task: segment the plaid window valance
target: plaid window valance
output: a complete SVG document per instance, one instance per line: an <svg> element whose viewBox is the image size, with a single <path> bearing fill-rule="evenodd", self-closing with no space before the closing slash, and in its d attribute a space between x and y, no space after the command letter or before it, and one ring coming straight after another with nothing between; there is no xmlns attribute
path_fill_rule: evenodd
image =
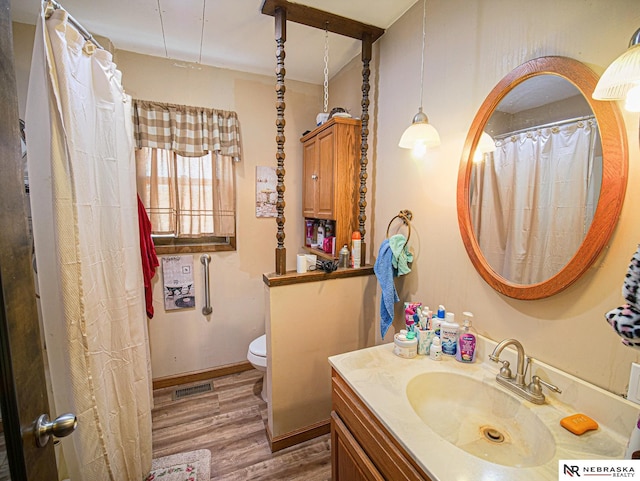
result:
<svg viewBox="0 0 640 481"><path fill-rule="evenodd" d="M209 151L232 157L235 161L239 161L241 156L239 123L235 112L198 107L186 106L139 100L133 99L133 117L135 141L138 148L148 147L173 151L178 154L185 157L200 157L206 155Z"/></svg>

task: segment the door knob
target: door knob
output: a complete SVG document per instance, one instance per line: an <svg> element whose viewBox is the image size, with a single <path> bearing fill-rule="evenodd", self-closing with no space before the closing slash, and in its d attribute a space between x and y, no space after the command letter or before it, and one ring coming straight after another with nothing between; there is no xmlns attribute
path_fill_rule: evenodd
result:
<svg viewBox="0 0 640 481"><path fill-rule="evenodd" d="M71 413L67 413L60 416L51 422L49 419L47 414L42 414L36 421L34 429L35 440L38 447L43 447L47 445L51 435L58 438L64 437L69 435L76 429L78 422L76 416Z"/></svg>
<svg viewBox="0 0 640 481"><path fill-rule="evenodd" d="M316 174L312 174L311 177L311 179L315 181L316 180L318 180L318 175Z"/></svg>

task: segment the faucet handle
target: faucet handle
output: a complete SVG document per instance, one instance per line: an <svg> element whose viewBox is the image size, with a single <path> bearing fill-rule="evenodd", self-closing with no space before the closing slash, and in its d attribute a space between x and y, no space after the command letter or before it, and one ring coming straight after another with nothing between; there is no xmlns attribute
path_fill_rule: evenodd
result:
<svg viewBox="0 0 640 481"><path fill-rule="evenodd" d="M512 372L510 368L510 362L506 360L505 361L501 361L502 363L502 367L500 368L499 375L504 378L509 379L513 378L512 377Z"/></svg>
<svg viewBox="0 0 640 481"><path fill-rule="evenodd" d="M556 386L539 378L539 376L535 375L532 376L532 380L528 386L528 391L533 394L537 395L542 394L542 387L543 385L553 391L559 393L563 392Z"/></svg>

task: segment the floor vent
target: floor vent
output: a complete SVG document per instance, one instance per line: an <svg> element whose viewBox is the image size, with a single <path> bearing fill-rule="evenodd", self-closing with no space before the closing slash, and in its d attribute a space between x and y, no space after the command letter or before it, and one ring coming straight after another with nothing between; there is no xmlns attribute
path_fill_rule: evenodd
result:
<svg viewBox="0 0 640 481"><path fill-rule="evenodd" d="M174 391L172 396L172 400L178 400L183 398L213 391L213 386L211 381L201 384L196 385L186 388L181 388Z"/></svg>

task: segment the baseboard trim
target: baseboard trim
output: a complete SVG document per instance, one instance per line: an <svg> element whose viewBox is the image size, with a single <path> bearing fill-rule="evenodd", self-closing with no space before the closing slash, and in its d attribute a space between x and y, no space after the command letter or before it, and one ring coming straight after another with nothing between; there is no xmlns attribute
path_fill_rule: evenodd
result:
<svg viewBox="0 0 640 481"><path fill-rule="evenodd" d="M175 386L197 382L253 369L253 366L247 361L243 361L241 362L227 365L200 371L196 371L182 374L153 379L152 381L153 389L157 389Z"/></svg>
<svg viewBox="0 0 640 481"><path fill-rule="evenodd" d="M273 437L268 426L266 427L267 435L271 451L275 452L315 438L330 432L330 419L327 419L297 430L275 437Z"/></svg>

